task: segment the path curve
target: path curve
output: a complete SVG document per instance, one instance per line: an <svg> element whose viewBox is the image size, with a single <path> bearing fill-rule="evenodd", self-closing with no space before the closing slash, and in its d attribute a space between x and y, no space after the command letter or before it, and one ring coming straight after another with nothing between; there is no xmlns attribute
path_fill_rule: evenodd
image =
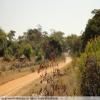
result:
<svg viewBox="0 0 100 100"><path fill-rule="evenodd" d="M40 78L40 74L43 73L45 73L44 69L43 72L42 70L39 74L36 72L32 73L22 77L8 82L2 85L0 85L0 96L12 96L16 93L21 90L21 88L25 87L26 86L27 86L36 79ZM64 66L68 64L72 61L71 57L66 57L66 61L61 63L59 63L58 68L60 69L64 67ZM51 68L53 67L51 67L47 69L47 73L51 73L53 69Z"/></svg>

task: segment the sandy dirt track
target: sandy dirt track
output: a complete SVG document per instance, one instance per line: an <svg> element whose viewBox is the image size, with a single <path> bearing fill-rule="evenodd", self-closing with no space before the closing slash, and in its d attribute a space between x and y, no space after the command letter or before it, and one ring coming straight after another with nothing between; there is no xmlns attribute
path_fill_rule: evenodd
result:
<svg viewBox="0 0 100 100"><path fill-rule="evenodd" d="M40 78L40 74L43 73L45 73L45 70L41 71L39 74L36 72L32 73L23 77L10 81L2 85L0 85L0 96L14 96L12 95L16 94L16 92L20 91L22 88L23 87L27 86L36 79ZM73 60L69 57L66 57L66 61L61 63L59 63L58 68L60 69L64 67L64 66L68 64ZM52 67L51 67L47 69L47 73L51 73L53 69Z"/></svg>

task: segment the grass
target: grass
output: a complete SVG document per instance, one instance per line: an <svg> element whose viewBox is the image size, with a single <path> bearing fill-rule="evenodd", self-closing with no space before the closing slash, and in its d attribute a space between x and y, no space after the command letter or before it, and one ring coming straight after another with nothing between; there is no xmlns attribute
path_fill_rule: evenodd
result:
<svg viewBox="0 0 100 100"><path fill-rule="evenodd" d="M66 74L65 75L60 77L59 80L59 82L62 82L62 84L65 84L67 89L67 94L65 95L70 96L79 96L80 94L80 81L78 77L79 72L77 71L80 71L76 68L72 68L74 67L71 65L69 67L64 69L66 72Z"/></svg>
<svg viewBox="0 0 100 100"><path fill-rule="evenodd" d="M81 95L80 90L80 73L78 67L73 66L75 65L75 61L74 60L71 64L67 65L62 69L60 69L66 73L62 76L61 76L54 78L54 80L58 80L59 84L64 84L66 86L67 92L68 93L62 93L61 91L60 95L63 96L76 96ZM35 71L34 67L26 67L24 68L11 70L2 72L1 70L0 73L0 84L3 84L7 82L15 79L26 75ZM38 94L41 87L45 87L43 86L45 85L40 83L40 79L38 79L34 81L27 86L24 87L14 95L19 96L31 96L36 94L40 95ZM57 94L56 94L56 95L60 96Z"/></svg>
<svg viewBox="0 0 100 100"><path fill-rule="evenodd" d="M14 70L5 71L5 72L0 71L0 85L12 80L22 77L29 74L33 72L34 67L25 67L27 68L23 68Z"/></svg>
<svg viewBox="0 0 100 100"><path fill-rule="evenodd" d="M34 59L32 59L31 63L30 61L26 61L26 62L22 64L26 65L25 64L28 66L17 68L14 66L17 62L18 64L22 63L18 61L17 60L8 62L3 60L2 56L1 58L0 56L0 85L12 80L22 77L35 71L37 67L38 66L33 64L31 65L27 65L33 63L34 63Z"/></svg>
<svg viewBox="0 0 100 100"><path fill-rule="evenodd" d="M66 66L62 69L60 69L66 73L62 76L58 77L57 77L53 80L57 80L58 79L59 84L65 84L67 91L67 93L66 94L61 92L61 94L59 95L64 96L77 96L81 95L80 90L80 81L79 77L80 79L79 74L79 69L77 67L71 66L74 64L71 64ZM17 92L16 95L26 96L28 96L37 95L35 94L40 95L38 93L41 87L44 87L44 85L40 83L40 79L38 79L34 81L30 84L29 85L22 88L20 92L19 90L18 94Z"/></svg>

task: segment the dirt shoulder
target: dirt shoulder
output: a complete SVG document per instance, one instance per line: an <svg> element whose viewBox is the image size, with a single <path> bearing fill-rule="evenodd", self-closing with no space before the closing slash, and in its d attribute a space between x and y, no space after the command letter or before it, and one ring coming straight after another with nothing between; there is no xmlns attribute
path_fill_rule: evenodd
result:
<svg viewBox="0 0 100 100"><path fill-rule="evenodd" d="M10 96L14 95L20 90L24 87L27 86L35 80L40 78L40 74L43 73L45 73L45 70L41 71L39 74L36 72L32 73L20 78L14 80L9 82L2 85L0 85L0 95L3 96L7 96L12 95ZM68 64L73 60L69 57L67 57L65 62L63 62L59 63L58 67L59 69L63 68L66 64ZM51 67L47 69L47 73L51 73L53 69L52 67Z"/></svg>

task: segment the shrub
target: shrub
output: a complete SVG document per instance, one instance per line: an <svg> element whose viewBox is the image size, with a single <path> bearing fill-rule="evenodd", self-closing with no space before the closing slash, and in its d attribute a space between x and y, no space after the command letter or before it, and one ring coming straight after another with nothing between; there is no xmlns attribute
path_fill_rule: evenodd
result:
<svg viewBox="0 0 100 100"><path fill-rule="evenodd" d="M4 60L9 61L11 60L12 56L13 53L12 48L9 47L5 49L4 56Z"/></svg>
<svg viewBox="0 0 100 100"><path fill-rule="evenodd" d="M94 96L99 95L98 91L100 84L99 86L100 82L99 84L100 78L99 77L100 75L99 75L97 67L98 67L96 60L94 57L90 57L86 59L84 71L82 73L82 81L81 88L83 95L92 96Z"/></svg>
<svg viewBox="0 0 100 100"><path fill-rule="evenodd" d="M82 73L81 78L82 82L81 83L81 91L83 95L88 96L96 96L100 95L100 81L99 83L100 79L100 37L97 38L96 38L93 40L89 41L86 47L85 52L81 55L79 64L81 73Z"/></svg>
<svg viewBox="0 0 100 100"><path fill-rule="evenodd" d="M28 43L21 43L17 49L17 56L19 57L23 55L24 54L30 61L31 56L33 52L32 46Z"/></svg>
<svg viewBox="0 0 100 100"><path fill-rule="evenodd" d="M30 60L32 52L32 48L31 45L27 44L25 48L24 47L24 51L23 51L25 56Z"/></svg>

